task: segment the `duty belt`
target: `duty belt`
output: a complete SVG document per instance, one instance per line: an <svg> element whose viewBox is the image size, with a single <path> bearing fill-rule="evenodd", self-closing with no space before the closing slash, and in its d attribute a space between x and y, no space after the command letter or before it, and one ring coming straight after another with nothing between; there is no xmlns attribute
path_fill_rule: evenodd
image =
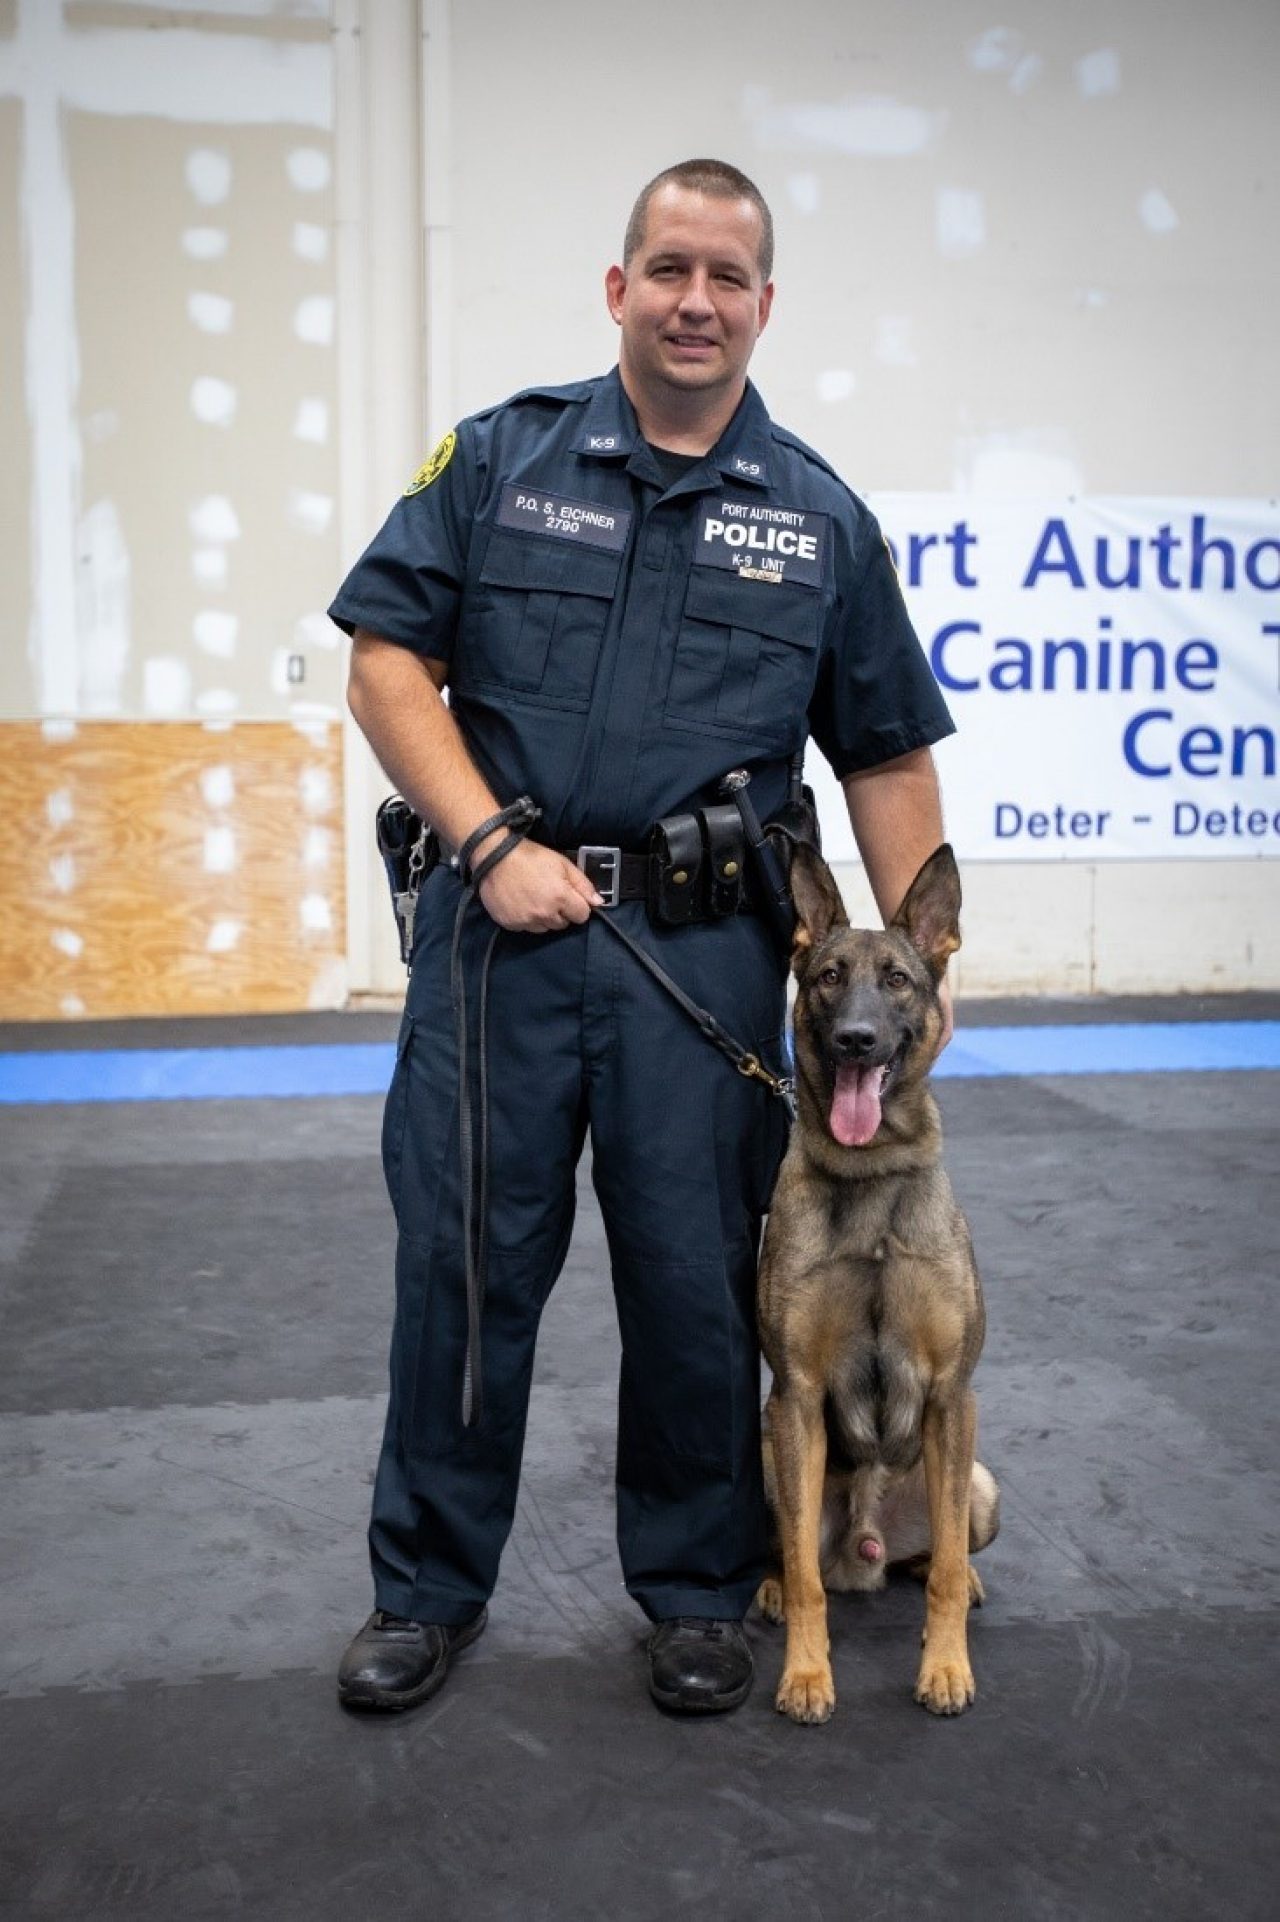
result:
<svg viewBox="0 0 1280 1922"><path fill-rule="evenodd" d="M612 908L626 901L643 900L650 907L652 918L677 924L675 916L663 916L654 906L667 894L695 886L697 877L691 865L668 864L669 872L664 871L660 852L639 853L612 846L592 844L560 851L587 876L602 897L605 908ZM729 872L714 874L717 891L725 897L725 904L718 913L753 912L756 906L749 875L743 874L741 862L730 858L719 865ZM719 915L699 914L691 903L691 911L679 914L679 924L695 919L718 918Z"/></svg>
<svg viewBox="0 0 1280 1922"><path fill-rule="evenodd" d="M744 792L748 777L742 773L742 793L734 792L731 801L708 804L660 819L650 829L644 854L593 843L564 851L595 884L608 908L630 899L644 899L650 919L659 926L674 927L725 918L770 902L767 877L762 897L757 873L749 871L748 857L759 866L756 843L764 840ZM779 930L788 946L793 919Z"/></svg>

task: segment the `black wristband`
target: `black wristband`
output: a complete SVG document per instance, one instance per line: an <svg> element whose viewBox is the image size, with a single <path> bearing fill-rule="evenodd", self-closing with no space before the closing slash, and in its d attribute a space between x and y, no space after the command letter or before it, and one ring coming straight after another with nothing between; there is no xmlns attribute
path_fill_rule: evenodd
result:
<svg viewBox="0 0 1280 1922"><path fill-rule="evenodd" d="M497 862L513 849L531 830L542 813L529 796L522 796L482 823L467 837L458 850L455 861L465 883L469 886L478 884ZM486 857L475 872L471 871L470 863L478 845L501 826L511 830L506 839Z"/></svg>

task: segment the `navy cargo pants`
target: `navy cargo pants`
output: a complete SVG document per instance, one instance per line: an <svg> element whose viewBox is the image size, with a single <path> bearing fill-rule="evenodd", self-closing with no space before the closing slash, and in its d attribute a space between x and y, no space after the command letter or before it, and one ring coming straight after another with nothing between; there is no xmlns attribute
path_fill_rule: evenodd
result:
<svg viewBox="0 0 1280 1922"><path fill-rule="evenodd" d="M764 1528L754 1284L760 1227L785 1143L785 1111L764 1085L741 1076L597 920L553 935L500 935L489 989L490 1251L483 1329L483 1421L468 1430L461 1419L466 1323L458 1142L457 1066L449 985L449 948L460 885L443 868L429 878L419 904L413 971L383 1128L384 1165L398 1226L390 1399L369 1530L377 1606L411 1618L456 1625L489 1599L513 1518L539 1317L566 1256L574 1215L576 1166L589 1130L596 1187L608 1238L622 1347L617 1453L617 1537L627 1590L653 1620L692 1615L741 1619L763 1574ZM639 902L611 909L691 995L778 1072L783 1021L783 970L771 932L755 915L669 931L651 927ZM468 911L465 949L474 1050L477 968L494 925L477 902Z"/></svg>

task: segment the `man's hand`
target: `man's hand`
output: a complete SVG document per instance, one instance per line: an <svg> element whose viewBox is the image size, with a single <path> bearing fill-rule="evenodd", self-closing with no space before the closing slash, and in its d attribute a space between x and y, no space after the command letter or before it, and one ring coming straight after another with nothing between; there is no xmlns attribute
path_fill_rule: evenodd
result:
<svg viewBox="0 0 1280 1922"><path fill-rule="evenodd" d="M525 839L496 865L480 884L479 897L488 914L501 927L510 932L547 933L587 921L593 906L603 905L603 898L585 874L558 852ZM483 844L473 859L478 865L492 846L500 845L500 836Z"/></svg>

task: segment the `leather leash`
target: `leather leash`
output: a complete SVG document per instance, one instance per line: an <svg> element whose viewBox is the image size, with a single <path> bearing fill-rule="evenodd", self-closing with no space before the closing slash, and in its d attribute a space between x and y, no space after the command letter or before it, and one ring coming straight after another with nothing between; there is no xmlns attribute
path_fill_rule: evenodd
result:
<svg viewBox="0 0 1280 1922"><path fill-rule="evenodd" d="M732 1062L740 1074L764 1083L772 1094L783 1101L792 1120L796 1118L794 1076L776 1076L763 1065L757 1056L746 1049L705 1009L688 996L647 950L610 918L608 909L593 909L595 914L697 1026L704 1037Z"/></svg>
<svg viewBox="0 0 1280 1922"><path fill-rule="evenodd" d="M525 839L542 814L530 797L524 796L480 824L460 847L454 860L464 885L455 918L450 957L450 980L458 1057L459 1145L468 1333L462 1395L462 1421L467 1428L478 1424L483 1413L481 1331L487 1275L489 1228L488 1189L489 1163L489 1128L487 1026L489 978L494 949L503 930L496 924L485 949L480 969L478 1070L480 1114L479 1176L477 1189L470 1080L465 972L460 955L465 918L482 880ZM477 846L500 826L509 829L505 838L473 869L468 866Z"/></svg>
<svg viewBox="0 0 1280 1922"><path fill-rule="evenodd" d="M469 1428L479 1424L483 1413L482 1330L489 1243L489 1122L487 1020L490 969L496 944L503 930L496 924L486 946L480 968L478 1041L479 1125L478 1179L470 1083L466 984L461 952L464 919L484 878L525 839L541 816L541 809L526 795L480 824L460 847L454 863L465 885L455 918L450 957L450 981L458 1058L459 1142L467 1313L467 1338L462 1396L462 1421ZM757 1080L783 1102L792 1121L796 1118L795 1077L775 1075L683 990L649 952L611 919L609 909L595 908L592 912L723 1055L747 1078ZM473 870L469 865L477 845L502 826L509 833Z"/></svg>

